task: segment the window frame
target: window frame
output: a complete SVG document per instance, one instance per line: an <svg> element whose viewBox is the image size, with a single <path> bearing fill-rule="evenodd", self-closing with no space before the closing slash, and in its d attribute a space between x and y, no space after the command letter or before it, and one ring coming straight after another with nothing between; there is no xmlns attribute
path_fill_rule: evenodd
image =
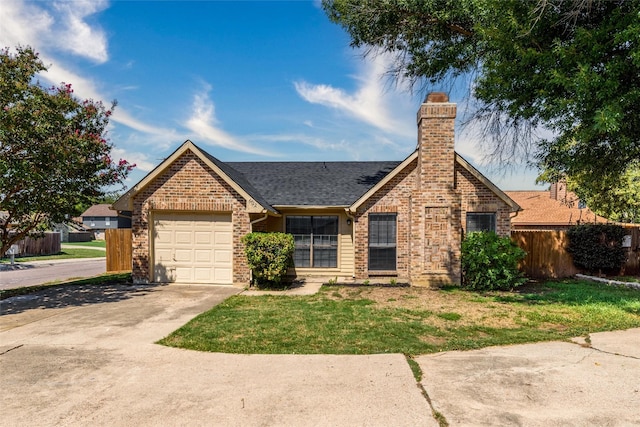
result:
<svg viewBox="0 0 640 427"><path fill-rule="evenodd" d="M488 231L496 233L497 231L497 212L467 212L466 217L466 229L465 227L467 233L476 232L484 232ZM480 227L480 229L477 228L477 222L474 226L471 230L470 223L470 219L479 217L489 217L489 227L487 228Z"/></svg>
<svg viewBox="0 0 640 427"><path fill-rule="evenodd" d="M340 215L287 215L285 218L285 229L286 233L294 235L294 240L303 241L308 242L294 249L294 267L308 269L339 269L339 251L340 219ZM292 231L298 231L301 225L289 224L295 219L305 219L309 218L309 233L292 233ZM320 229L333 226L335 223L335 234L323 234L315 233ZM304 265L297 265L295 259L297 254L301 254L303 250L309 254L303 257ZM331 255L332 251L335 255Z"/></svg>
<svg viewBox="0 0 640 427"><path fill-rule="evenodd" d="M397 271L398 225L398 215L394 212L377 212L368 214L368 238L367 247L368 251L367 255L368 267L368 271L377 272L387 271L391 272ZM373 232L373 228L377 222L377 227L387 227L393 223L392 229L385 228L382 234L378 228L377 234ZM385 251L392 252L392 256L381 254ZM386 237L385 241L379 241L383 233ZM393 217L392 221L388 218L383 220L383 217ZM374 235L379 237L376 241L372 238ZM387 223L384 225L380 224L383 222Z"/></svg>

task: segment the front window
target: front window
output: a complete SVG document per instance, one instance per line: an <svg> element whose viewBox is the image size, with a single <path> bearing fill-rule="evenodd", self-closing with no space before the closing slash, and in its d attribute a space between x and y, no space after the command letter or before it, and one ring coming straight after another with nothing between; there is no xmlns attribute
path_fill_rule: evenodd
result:
<svg viewBox="0 0 640 427"><path fill-rule="evenodd" d="M396 271L396 237L397 233L396 218L396 214L369 214L369 270L373 270Z"/></svg>
<svg viewBox="0 0 640 427"><path fill-rule="evenodd" d="M311 267L318 268L337 268L338 240L338 216L288 216L286 219L286 232L293 235L295 244L294 261L294 265L299 268Z"/></svg>
<svg viewBox="0 0 640 427"><path fill-rule="evenodd" d="M496 213L467 213L466 225L466 229L467 233L476 232L489 231L496 232Z"/></svg>

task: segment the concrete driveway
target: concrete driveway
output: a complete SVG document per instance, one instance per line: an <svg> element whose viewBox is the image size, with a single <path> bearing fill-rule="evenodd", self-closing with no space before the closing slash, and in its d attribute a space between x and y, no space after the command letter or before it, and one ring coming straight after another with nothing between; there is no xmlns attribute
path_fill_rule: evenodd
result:
<svg viewBox="0 0 640 427"><path fill-rule="evenodd" d="M121 426L213 426L334 426L338 425L401 426L436 426L431 410L402 355L342 356L308 355L243 355L204 353L164 347L154 343L192 318L240 290L233 287L171 286L118 286L102 288L100 293L89 287L67 287L22 297L1 305L0 331L0 426L98 425Z"/></svg>
<svg viewBox="0 0 640 427"><path fill-rule="evenodd" d="M192 318L240 290L235 287L170 286L59 287L0 303L0 325L0 426L76 425L145 426L166 425L301 426L434 426L438 424L403 355L340 356L330 355L240 355L196 352L163 347L154 343ZM422 383L434 407L451 426L640 426L640 329L591 335L591 348L584 342L569 343L555 342L426 355L416 358L425 373Z"/></svg>

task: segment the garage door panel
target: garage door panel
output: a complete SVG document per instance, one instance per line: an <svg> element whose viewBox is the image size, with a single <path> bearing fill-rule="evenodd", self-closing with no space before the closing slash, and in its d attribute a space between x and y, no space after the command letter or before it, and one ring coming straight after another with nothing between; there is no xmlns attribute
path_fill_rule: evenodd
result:
<svg viewBox="0 0 640 427"><path fill-rule="evenodd" d="M188 230L183 230L185 231L176 231L175 234L175 243L180 244L191 244L193 240L192 232Z"/></svg>
<svg viewBox="0 0 640 427"><path fill-rule="evenodd" d="M230 245L232 242L232 234L229 230L229 232L225 231L216 231L214 235L214 245Z"/></svg>
<svg viewBox="0 0 640 427"><path fill-rule="evenodd" d="M206 249L204 250L195 250L195 261L199 263L202 262L209 262L209 263L213 261L212 256L212 250Z"/></svg>
<svg viewBox="0 0 640 427"><path fill-rule="evenodd" d="M215 250L214 255L214 259L216 264L227 264L231 262L232 258L232 252L228 250Z"/></svg>
<svg viewBox="0 0 640 427"><path fill-rule="evenodd" d="M192 250L188 249L184 250L185 249L176 249L175 252L174 261L184 263L188 263L191 261L192 257Z"/></svg>
<svg viewBox="0 0 640 427"><path fill-rule="evenodd" d="M233 243L231 214L168 213L155 213L154 224L154 280L164 282L193 283L232 283L232 245Z"/></svg>
<svg viewBox="0 0 640 427"><path fill-rule="evenodd" d="M213 232L209 231L196 231L195 234L195 243L199 245L202 244L211 244Z"/></svg>

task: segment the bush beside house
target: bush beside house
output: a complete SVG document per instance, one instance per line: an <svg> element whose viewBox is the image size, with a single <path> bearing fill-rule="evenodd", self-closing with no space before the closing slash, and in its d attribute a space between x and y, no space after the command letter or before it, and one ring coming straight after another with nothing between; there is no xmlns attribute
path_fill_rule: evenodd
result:
<svg viewBox="0 0 640 427"><path fill-rule="evenodd" d="M292 264L294 249L294 237L290 234L276 232L272 233L252 232L243 237L242 241L245 246L245 253L247 257L248 264L253 274L253 282L259 287L266 287L279 285L286 274L288 269Z"/></svg>
<svg viewBox="0 0 640 427"><path fill-rule="evenodd" d="M526 252L520 248L509 237L501 237L492 232L474 232L467 235L462 243L462 288L474 290L510 290L525 283L526 279L518 269L518 263L524 259Z"/></svg>

